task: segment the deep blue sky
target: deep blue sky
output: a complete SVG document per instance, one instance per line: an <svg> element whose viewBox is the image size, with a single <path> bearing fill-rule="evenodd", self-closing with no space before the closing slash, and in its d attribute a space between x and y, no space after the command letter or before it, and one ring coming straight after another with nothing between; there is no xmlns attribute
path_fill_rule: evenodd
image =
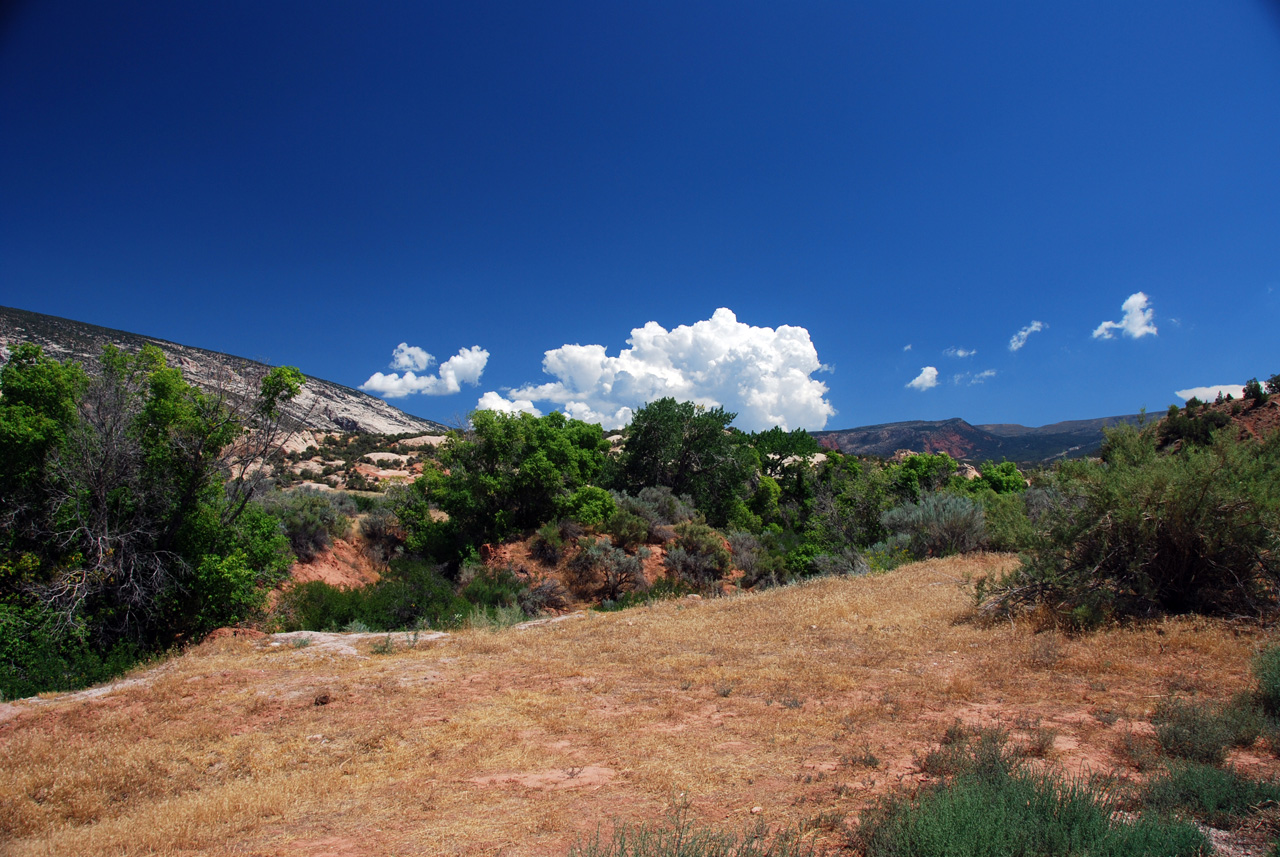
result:
<svg viewBox="0 0 1280 857"><path fill-rule="evenodd" d="M614 358L636 327L694 325L726 306L747 326L805 328L821 362L829 429L914 418L1033 424L1166 408L1178 390L1280 372L1280 6L1260 0L1121 2L570 3L42 2L0 17L0 303L272 361L356 387L387 366L401 341L444 359L474 345L490 353L477 387L394 400L408 411L445 420L474 408L482 393L547 382L542 354L566 344L600 344ZM1146 294L1155 334L1092 336L1136 292ZM739 410L732 373L759 361L752 350L694 391ZM1035 320L1047 325L1013 353L1009 337ZM937 368L937 387L907 387L926 365Z"/></svg>

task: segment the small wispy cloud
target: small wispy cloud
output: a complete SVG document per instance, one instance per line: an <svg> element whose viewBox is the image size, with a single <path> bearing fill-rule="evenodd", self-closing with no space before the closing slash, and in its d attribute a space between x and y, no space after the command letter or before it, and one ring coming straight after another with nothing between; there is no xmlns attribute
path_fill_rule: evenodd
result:
<svg viewBox="0 0 1280 857"><path fill-rule="evenodd" d="M1113 338L1113 331L1119 330L1126 336L1136 339L1144 336L1157 334L1157 327L1152 323L1154 312L1150 307L1149 297L1140 291L1127 298L1121 306L1124 314L1120 322L1103 321L1092 333L1093 338L1109 339Z"/></svg>
<svg viewBox="0 0 1280 857"><path fill-rule="evenodd" d="M955 374L952 379L952 384L959 385L966 383L970 385L980 384L993 377L997 374L996 370L989 369L976 373L965 372Z"/></svg>
<svg viewBox="0 0 1280 857"><path fill-rule="evenodd" d="M908 352L912 350L912 344L908 344L903 347L903 352Z"/></svg>
<svg viewBox="0 0 1280 857"><path fill-rule="evenodd" d="M921 391L925 391L933 388L938 385L938 371L936 367L930 366L922 367L920 374L904 386Z"/></svg>
<svg viewBox="0 0 1280 857"><path fill-rule="evenodd" d="M375 373L359 388L367 392L379 394L386 398L399 398L416 393L426 395L447 395L459 392L462 384L477 385L490 355L488 351L478 346L460 349L458 353L441 364L437 374L431 375L418 374L434 363L436 359L423 349L400 342L393 352L390 368L402 371L385 374L381 372Z"/></svg>
<svg viewBox="0 0 1280 857"><path fill-rule="evenodd" d="M964 358L972 356L976 354L976 349L966 349L953 346L944 350L943 354L948 357L955 358Z"/></svg>
<svg viewBox="0 0 1280 857"><path fill-rule="evenodd" d="M1197 398L1203 401L1213 401L1220 395L1225 396L1229 394L1238 399L1243 396L1243 385L1221 384L1206 386L1194 387L1176 391L1174 394L1185 401L1193 397Z"/></svg>
<svg viewBox="0 0 1280 857"><path fill-rule="evenodd" d="M1026 343L1029 336L1034 333L1047 329L1048 325L1040 321L1034 320L1032 322L1019 330L1011 337L1008 348L1011 352L1015 352L1021 349Z"/></svg>

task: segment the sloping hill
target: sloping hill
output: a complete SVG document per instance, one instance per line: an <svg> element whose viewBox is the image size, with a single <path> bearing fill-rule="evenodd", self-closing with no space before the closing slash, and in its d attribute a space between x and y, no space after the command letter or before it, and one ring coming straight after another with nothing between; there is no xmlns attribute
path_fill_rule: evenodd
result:
<svg viewBox="0 0 1280 857"><path fill-rule="evenodd" d="M1014 424L995 424L973 425L960 418L938 421L908 421L813 433L819 442L851 454L887 457L902 449L931 453L944 452L959 460L975 461L1007 459L1022 463L1041 463L1059 458L1085 456L1098 451L1104 439L1103 428L1121 423L1137 421L1138 415L1061 422L1039 427L1030 427Z"/></svg>
<svg viewBox="0 0 1280 857"><path fill-rule="evenodd" d="M134 352L145 344L153 344L164 352L170 365L180 367L188 381L207 389L220 382L229 373L252 373L263 368L263 364L240 357L174 343L156 338L13 308L0 307L0 347L6 348L21 342L34 342L57 359L74 359L91 365L107 342ZM285 409L305 428L314 431L350 431L387 434L443 432L448 428L444 425L407 414L382 400L351 388L308 375L302 394Z"/></svg>

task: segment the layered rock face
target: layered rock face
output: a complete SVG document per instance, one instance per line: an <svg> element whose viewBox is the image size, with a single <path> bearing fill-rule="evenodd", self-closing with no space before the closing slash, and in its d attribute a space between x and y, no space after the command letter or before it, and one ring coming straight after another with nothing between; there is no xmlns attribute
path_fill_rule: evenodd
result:
<svg viewBox="0 0 1280 857"><path fill-rule="evenodd" d="M204 389L241 389L268 368L264 364L243 358L53 316L0 307L0 364L7 358L8 350L18 343L31 342L41 346L46 354L61 360L73 359L92 367L105 344L110 343L134 352L145 344L155 345L163 351L169 364L181 368L187 381ZM382 400L357 390L308 375L302 392L285 410L302 428L314 432L356 432L389 434L442 432L447 428L441 424L407 414Z"/></svg>

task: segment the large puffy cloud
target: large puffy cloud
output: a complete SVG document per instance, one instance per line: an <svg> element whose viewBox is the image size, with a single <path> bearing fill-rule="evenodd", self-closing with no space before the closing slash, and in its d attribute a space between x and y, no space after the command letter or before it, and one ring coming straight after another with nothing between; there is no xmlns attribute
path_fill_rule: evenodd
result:
<svg viewBox="0 0 1280 857"><path fill-rule="evenodd" d="M477 385L489 358L489 352L479 346L460 349L458 353L440 365L436 375L416 374L436 361L431 355L422 349L402 343L394 350L391 368L403 370L403 376L396 371L389 374L375 373L359 388L367 392L380 394L386 398L399 398L415 393L427 395L446 395L460 392L462 383Z"/></svg>
<svg viewBox="0 0 1280 857"><path fill-rule="evenodd" d="M771 427L821 429L836 411L824 397L828 386L809 376L824 369L806 328L784 325L774 328L752 326L739 322L732 311L721 307L709 319L668 330L653 321L631 331L628 346L612 357L602 345L567 344L545 352L543 371L555 380L507 390L505 396L489 391L477 405L515 411L535 402L551 402L571 417L617 429L629 423L635 411L646 403L668 396L738 413L736 425L745 430L763 430Z"/></svg>
<svg viewBox="0 0 1280 857"><path fill-rule="evenodd" d="M1011 352L1015 352L1021 349L1026 343L1029 336L1033 333L1039 332L1047 328L1047 324L1033 319L1031 323L1025 326L1015 333L1011 338L1008 347Z"/></svg>
<svg viewBox="0 0 1280 857"><path fill-rule="evenodd" d="M1136 339L1146 335L1157 335L1157 327L1152 323L1154 312L1149 306L1149 297L1140 291L1127 298L1121 306L1124 314L1120 322L1104 321L1093 331L1093 338L1112 339L1113 335L1112 331L1119 330L1126 336Z"/></svg>
<svg viewBox="0 0 1280 857"><path fill-rule="evenodd" d="M1197 398L1203 401L1214 401L1218 395L1230 395L1238 399L1243 397L1243 385L1222 384L1218 385L1195 387L1176 391L1174 394L1185 401L1193 397Z"/></svg>
<svg viewBox="0 0 1280 857"><path fill-rule="evenodd" d="M924 366L917 377L904 386L921 391L925 391L933 388L938 385L938 371L936 367L930 366Z"/></svg>

